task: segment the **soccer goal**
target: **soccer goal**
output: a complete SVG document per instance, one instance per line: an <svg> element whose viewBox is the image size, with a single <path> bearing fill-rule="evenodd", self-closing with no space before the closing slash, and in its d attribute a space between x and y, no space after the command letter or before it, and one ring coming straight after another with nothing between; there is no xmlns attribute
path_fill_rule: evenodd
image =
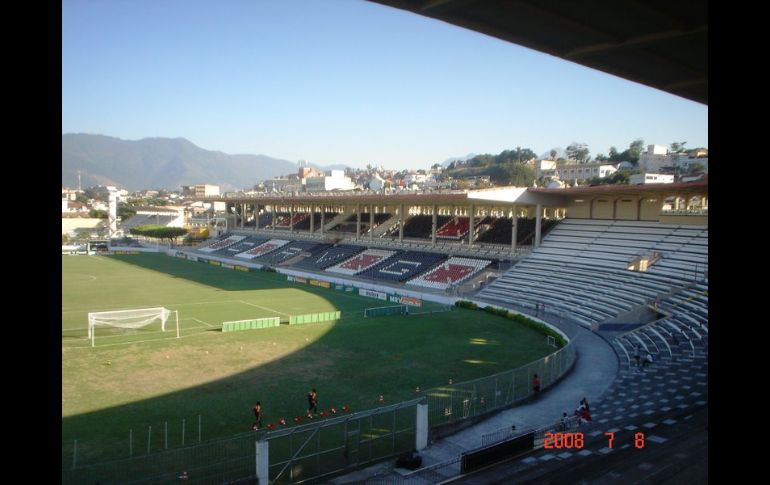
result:
<svg viewBox="0 0 770 485"><path fill-rule="evenodd" d="M364 318L373 317L395 315L408 315L409 312L408 305L397 305L395 306L390 306L367 308L364 311Z"/></svg>
<svg viewBox="0 0 770 485"><path fill-rule="evenodd" d="M103 326L126 329L137 329L151 324L160 319L161 329L164 333L166 329L166 323L172 311L163 307L151 308L128 310L97 312L90 312L88 315L88 336L91 340L93 348L95 345L95 328L98 326ZM176 319L176 330L177 338L180 338L179 329L179 318L178 311L174 311Z"/></svg>

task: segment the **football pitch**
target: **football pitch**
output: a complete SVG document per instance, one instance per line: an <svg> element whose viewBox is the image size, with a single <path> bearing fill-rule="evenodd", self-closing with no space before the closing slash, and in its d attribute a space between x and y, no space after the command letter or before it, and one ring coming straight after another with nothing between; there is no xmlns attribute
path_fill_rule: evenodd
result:
<svg viewBox="0 0 770 485"><path fill-rule="evenodd" d="M294 416L305 416L307 391L317 388L319 410L347 406L356 411L377 407L380 394L388 404L417 397L414 391L489 375L534 361L553 351L542 334L493 314L456 308L444 312L363 318L363 309L393 304L354 293L286 281L286 275L264 271L243 272L157 254L114 256L62 256L62 452L76 441L79 463L129 456L129 450L153 451L248 431L253 421L252 406L261 400L266 425L284 417L290 427ZM164 333L157 324L138 330L97 329L94 348L87 336L88 312L157 307L178 311L180 338L176 338L175 313L169 319ZM337 321L221 333L222 321L305 314L340 310L343 316ZM426 303L419 311L441 308L438 304Z"/></svg>

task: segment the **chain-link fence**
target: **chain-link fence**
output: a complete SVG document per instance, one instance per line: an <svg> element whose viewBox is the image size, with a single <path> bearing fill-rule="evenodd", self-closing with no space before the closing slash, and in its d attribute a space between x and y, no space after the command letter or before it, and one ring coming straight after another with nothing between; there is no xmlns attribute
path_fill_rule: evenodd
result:
<svg viewBox="0 0 770 485"><path fill-rule="evenodd" d="M255 471L255 442L261 434L249 432L226 438L160 452L137 455L129 458L70 468L70 463L63 463L62 484L92 484L97 483L101 485L118 484L165 484L178 482L189 483L222 483L253 475Z"/></svg>
<svg viewBox="0 0 770 485"><path fill-rule="evenodd" d="M269 476L272 483L299 483L312 479L316 480L344 470L388 458L414 449L416 432L416 406L422 400L416 399L332 419L269 433L263 438L269 442Z"/></svg>
<svg viewBox="0 0 770 485"><path fill-rule="evenodd" d="M574 345L569 344L557 351L536 361L517 368L490 376L460 383L456 383L427 390L424 394L428 397L429 423L430 428L440 425L472 417L505 407L532 396L534 391L532 385L534 374L538 374L542 390L552 385L571 367L575 359Z"/></svg>

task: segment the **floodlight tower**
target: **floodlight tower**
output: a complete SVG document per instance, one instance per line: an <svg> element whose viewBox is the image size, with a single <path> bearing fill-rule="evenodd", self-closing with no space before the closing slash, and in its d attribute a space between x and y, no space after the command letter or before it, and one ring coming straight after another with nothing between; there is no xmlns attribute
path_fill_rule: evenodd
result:
<svg viewBox="0 0 770 485"><path fill-rule="evenodd" d="M109 237L112 238L117 231L117 203L118 193L116 187L108 186L107 189L109 193L109 211L108 215L109 231Z"/></svg>

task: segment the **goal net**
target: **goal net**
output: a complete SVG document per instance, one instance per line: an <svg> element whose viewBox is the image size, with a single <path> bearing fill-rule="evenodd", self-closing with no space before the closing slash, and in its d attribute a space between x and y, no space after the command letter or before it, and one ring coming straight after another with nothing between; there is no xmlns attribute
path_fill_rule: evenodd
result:
<svg viewBox="0 0 770 485"><path fill-rule="evenodd" d="M92 341L92 346L94 346L95 334L95 327L102 326L126 329L137 329L151 324L159 320L164 333L166 329L166 323L172 312L169 309L162 307L157 308L151 308L127 310L99 312L92 312L88 314L88 336ZM178 325L178 312L176 312L177 326L177 337L179 332Z"/></svg>
<svg viewBox="0 0 770 485"><path fill-rule="evenodd" d="M395 306L391 306L368 308L364 309L364 318L373 317L395 315L403 315L409 313L408 306L406 305L399 305Z"/></svg>

